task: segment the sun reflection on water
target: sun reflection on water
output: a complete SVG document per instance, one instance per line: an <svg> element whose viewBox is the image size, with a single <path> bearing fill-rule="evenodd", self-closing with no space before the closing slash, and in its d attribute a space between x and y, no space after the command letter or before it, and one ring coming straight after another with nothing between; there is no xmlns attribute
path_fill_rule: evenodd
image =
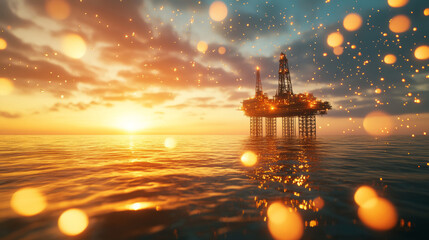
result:
<svg viewBox="0 0 429 240"><path fill-rule="evenodd" d="M147 202L138 202L131 204L126 207L130 210L134 210L135 211L151 207L155 206L151 203Z"/></svg>

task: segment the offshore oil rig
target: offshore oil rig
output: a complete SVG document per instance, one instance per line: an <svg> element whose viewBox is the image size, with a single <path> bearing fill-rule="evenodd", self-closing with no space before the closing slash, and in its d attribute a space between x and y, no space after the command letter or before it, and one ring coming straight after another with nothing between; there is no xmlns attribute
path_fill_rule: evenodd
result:
<svg viewBox="0 0 429 240"><path fill-rule="evenodd" d="M305 137L312 137L316 135L316 115L321 115L326 114L328 110L332 108L329 102L316 99L311 93L297 94L293 93L287 57L284 53L281 53L279 63L279 71L278 88L274 97L271 100L266 93L263 93L259 67L256 68L256 81L255 96L242 102L241 110L243 110L246 116L250 116L250 136L263 136L263 118L265 118L265 128L266 136L277 136L277 127L276 118L282 118L282 136L290 137L296 135L296 126L295 121L298 117L298 123L299 135Z"/></svg>

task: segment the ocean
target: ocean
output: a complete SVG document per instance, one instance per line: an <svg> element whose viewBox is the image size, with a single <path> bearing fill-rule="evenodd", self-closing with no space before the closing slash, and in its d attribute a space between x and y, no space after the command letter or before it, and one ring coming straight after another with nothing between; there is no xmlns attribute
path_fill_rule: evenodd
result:
<svg viewBox="0 0 429 240"><path fill-rule="evenodd" d="M267 217L267 209L274 203L279 203L301 218L303 228L302 239L427 239L429 222L429 139L425 136L393 136L385 137L357 136L319 136L314 139L252 138L248 136L124 136L0 136L0 239L241 239L273 239L273 231L268 225L272 216ZM356 190L363 185L371 187L379 196L393 205L397 215L393 227L385 230L377 230L366 224L359 214L360 209L354 198ZM40 212L31 216L20 215L12 205L12 199L19 190L36 188L47 204ZM67 236L58 226L60 216L68 209L79 209L87 216L88 224L81 233L74 237ZM240 157L249 150L258 157L254 166L245 166ZM323 202L321 206L315 199Z"/></svg>

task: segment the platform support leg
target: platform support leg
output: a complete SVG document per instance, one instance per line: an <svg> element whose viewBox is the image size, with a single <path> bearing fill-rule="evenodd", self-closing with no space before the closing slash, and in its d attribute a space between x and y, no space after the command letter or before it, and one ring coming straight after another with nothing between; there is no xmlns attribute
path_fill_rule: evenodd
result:
<svg viewBox="0 0 429 240"><path fill-rule="evenodd" d="M263 130L262 117L250 117L250 135L253 136L263 136Z"/></svg>
<svg viewBox="0 0 429 240"><path fill-rule="evenodd" d="M282 136L284 137L288 137L295 136L296 133L295 128L295 117L282 117Z"/></svg>
<svg viewBox="0 0 429 240"><path fill-rule="evenodd" d="M299 121L299 135L303 137L312 137L316 136L316 116L314 115L304 115L298 117Z"/></svg>
<svg viewBox="0 0 429 240"><path fill-rule="evenodd" d="M277 131L276 124L276 118L272 117L267 117L266 119L265 117L265 122L266 136L276 136Z"/></svg>

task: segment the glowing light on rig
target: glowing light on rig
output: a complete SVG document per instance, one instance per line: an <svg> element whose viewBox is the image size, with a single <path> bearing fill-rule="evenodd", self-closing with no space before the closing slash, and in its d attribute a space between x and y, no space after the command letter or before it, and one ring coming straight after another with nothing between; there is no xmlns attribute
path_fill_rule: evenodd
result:
<svg viewBox="0 0 429 240"><path fill-rule="evenodd" d="M87 228L88 224L88 218L86 214L82 210L78 209L69 209L62 213L58 220L58 226L61 232L67 235L73 236L77 235L81 233Z"/></svg>
<svg viewBox="0 0 429 240"><path fill-rule="evenodd" d="M392 132L391 131L393 124L390 116L387 114L383 112L379 111L374 111L365 116L363 123L363 126L367 133L374 136L388 135Z"/></svg>
<svg viewBox="0 0 429 240"><path fill-rule="evenodd" d="M429 46L427 45L424 45L417 47L414 52L414 54L416 58L416 59L423 60L429 59Z"/></svg>
<svg viewBox="0 0 429 240"><path fill-rule="evenodd" d="M177 141L173 138L170 137L166 138L164 142L164 146L169 149L172 149L176 147L177 145Z"/></svg>
<svg viewBox="0 0 429 240"><path fill-rule="evenodd" d="M395 55L391 54L387 54L384 58L384 62L387 64L393 64L395 63L397 59Z"/></svg>
<svg viewBox="0 0 429 240"><path fill-rule="evenodd" d="M209 11L209 15L213 21L221 21L225 19L228 13L228 11L227 7L224 2L220 1L214 1L210 6Z"/></svg>
<svg viewBox="0 0 429 240"><path fill-rule="evenodd" d="M407 16L403 15L398 15L394 17L389 21L389 28L392 32L397 33L402 33L408 31L408 30L411 26L411 21Z"/></svg>
<svg viewBox="0 0 429 240"><path fill-rule="evenodd" d="M0 96L4 95L8 95L9 94L14 90L14 86L12 82L9 79L5 78L0 78Z"/></svg>
<svg viewBox="0 0 429 240"><path fill-rule="evenodd" d="M254 153L250 151L246 151L241 157L241 161L243 164L244 165L248 167L255 165L257 161L257 155Z"/></svg>
<svg viewBox="0 0 429 240"><path fill-rule="evenodd" d="M0 38L0 50L3 50L7 48L7 44L6 40L5 40L2 38Z"/></svg>
<svg viewBox="0 0 429 240"><path fill-rule="evenodd" d="M354 198L355 201L357 205L361 206L373 198L377 198L378 197L376 191L372 188L368 186L360 186L355 193Z"/></svg>
<svg viewBox="0 0 429 240"><path fill-rule="evenodd" d="M222 46L218 48L218 52L221 56L222 55L226 53L226 48Z"/></svg>
<svg viewBox="0 0 429 240"><path fill-rule="evenodd" d="M47 0L45 3L45 8L48 15L54 19L59 20L63 20L69 17L70 13L70 6L68 2L64 0Z"/></svg>
<svg viewBox="0 0 429 240"><path fill-rule="evenodd" d="M405 6L409 1L410 0L388 0L388 4L390 7L397 8Z"/></svg>
<svg viewBox="0 0 429 240"><path fill-rule="evenodd" d="M197 50L202 53L205 53L206 52L208 48L208 44L207 43L203 41L199 41L197 45Z"/></svg>
<svg viewBox="0 0 429 240"><path fill-rule="evenodd" d="M375 88L375 93L378 94L379 94L383 91L381 89L377 88L376 90Z"/></svg>
<svg viewBox="0 0 429 240"><path fill-rule="evenodd" d="M359 14L355 13L350 13L344 18L343 23L344 28L348 31L354 31L358 30L361 26L363 21L361 16Z"/></svg>
<svg viewBox="0 0 429 240"><path fill-rule="evenodd" d="M73 58L78 59L84 56L86 52L86 42L79 35L75 34L66 34L62 39L62 40L61 44L63 53L69 57Z"/></svg>
<svg viewBox="0 0 429 240"><path fill-rule="evenodd" d="M429 8L424 9L424 12L423 12L425 16L429 16Z"/></svg>
<svg viewBox="0 0 429 240"><path fill-rule="evenodd" d="M268 207L267 213L268 219L268 228L270 232L274 239L281 240L286 240L299 239L302 237L304 230L304 226L303 221L300 215L291 208L286 207L281 203L277 202L272 204Z"/></svg>
<svg viewBox="0 0 429 240"><path fill-rule="evenodd" d="M328 45L332 47L337 47L341 45L343 43L344 39L342 34L338 32L334 32L334 33L329 34L327 40Z"/></svg>
<svg viewBox="0 0 429 240"><path fill-rule="evenodd" d="M34 188L24 188L19 190L12 195L11 202L11 208L17 213L23 216L32 216L37 214L41 212L46 208L47 204L45 198L39 190Z"/></svg>
<svg viewBox="0 0 429 240"><path fill-rule="evenodd" d="M392 228L396 225L398 220L398 216L395 208L391 202L386 199L378 197L376 197L367 201L361 206L359 207L358 211L358 215L361 221L368 227L375 230L383 231L388 230Z"/></svg>

